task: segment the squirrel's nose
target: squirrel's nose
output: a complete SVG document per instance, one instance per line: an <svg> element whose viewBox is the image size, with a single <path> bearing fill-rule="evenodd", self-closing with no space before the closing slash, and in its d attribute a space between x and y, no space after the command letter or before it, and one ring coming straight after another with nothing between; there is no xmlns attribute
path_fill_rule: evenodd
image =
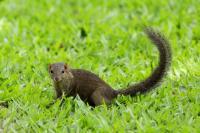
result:
<svg viewBox="0 0 200 133"><path fill-rule="evenodd" d="M58 77L54 77L54 81L59 81L59 78Z"/></svg>

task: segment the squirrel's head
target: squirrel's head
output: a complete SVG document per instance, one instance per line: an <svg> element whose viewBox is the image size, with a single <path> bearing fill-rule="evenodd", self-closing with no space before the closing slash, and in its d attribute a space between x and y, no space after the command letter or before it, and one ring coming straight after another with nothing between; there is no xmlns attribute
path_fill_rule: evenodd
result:
<svg viewBox="0 0 200 133"><path fill-rule="evenodd" d="M50 64L49 67L49 73L51 77L54 82L54 83L58 83L62 81L70 80L74 77L73 76L68 65L64 63L53 63L55 64Z"/></svg>

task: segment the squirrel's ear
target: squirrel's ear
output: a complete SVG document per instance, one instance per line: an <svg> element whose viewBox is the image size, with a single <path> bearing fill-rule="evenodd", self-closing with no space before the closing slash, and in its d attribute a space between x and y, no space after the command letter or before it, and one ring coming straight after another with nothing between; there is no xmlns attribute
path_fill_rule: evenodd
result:
<svg viewBox="0 0 200 133"><path fill-rule="evenodd" d="M51 68L51 64L49 64L48 67L49 71Z"/></svg>
<svg viewBox="0 0 200 133"><path fill-rule="evenodd" d="M64 64L64 69L68 69L68 65L66 64Z"/></svg>

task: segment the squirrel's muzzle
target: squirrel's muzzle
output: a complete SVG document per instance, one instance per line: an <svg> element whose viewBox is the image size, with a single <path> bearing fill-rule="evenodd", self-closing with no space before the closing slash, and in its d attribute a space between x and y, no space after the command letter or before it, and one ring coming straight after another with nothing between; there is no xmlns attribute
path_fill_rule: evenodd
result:
<svg viewBox="0 0 200 133"><path fill-rule="evenodd" d="M61 78L57 77L54 77L53 80L57 82L61 81Z"/></svg>

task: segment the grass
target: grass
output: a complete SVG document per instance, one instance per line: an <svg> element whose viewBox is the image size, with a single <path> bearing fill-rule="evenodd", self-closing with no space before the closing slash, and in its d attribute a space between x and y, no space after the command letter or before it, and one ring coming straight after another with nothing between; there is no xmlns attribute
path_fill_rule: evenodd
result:
<svg viewBox="0 0 200 133"><path fill-rule="evenodd" d="M200 16L199 18L200 7L199 0L184 0L176 1L172 0L160 1L147 0L139 1L134 1L96 0L92 1L86 0L56 0L31 1L21 0L0 0L0 7L0 101L12 100L9 104L9 108L0 107L0 132L133 132L200 132L200 54ZM54 93L52 83L47 70L49 63L60 61L64 61L74 68L80 68L89 70L97 74L112 86L117 89L125 87L132 83L136 83L148 76L157 64L158 52L144 34L142 29L143 25L151 26L161 31L169 40L172 46L173 54L173 59L172 66L162 85L155 90L144 95L139 95L135 97L118 97L110 107L100 106L94 109L83 103L78 97L74 100L71 98L67 98L65 104L59 108L59 100L49 110L44 107L53 100Z"/></svg>

